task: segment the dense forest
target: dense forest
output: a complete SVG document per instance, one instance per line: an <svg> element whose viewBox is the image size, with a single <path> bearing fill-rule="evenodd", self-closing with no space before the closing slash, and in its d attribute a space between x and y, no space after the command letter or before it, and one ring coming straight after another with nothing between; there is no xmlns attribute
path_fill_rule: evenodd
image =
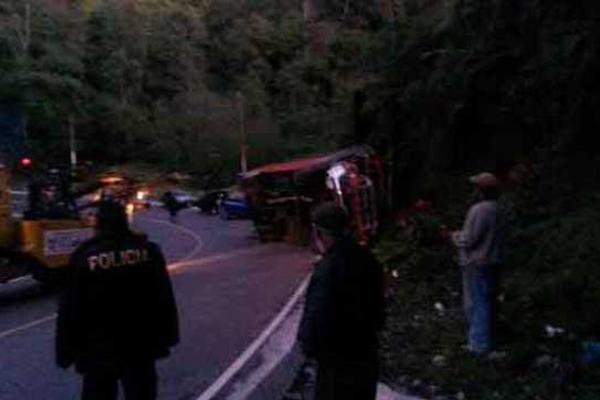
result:
<svg viewBox="0 0 600 400"><path fill-rule="evenodd" d="M310 34L300 1L144 1L122 0L109 1L9 0L0 5L0 102L21 109L23 128L35 157L50 162L66 162L68 158L69 132L75 131L81 159L107 164L130 162L158 164L165 168L201 173L218 169L231 178L236 170L242 129L248 136L251 165L336 148L348 129L347 117L351 87L342 87L336 81L334 61L310 52Z"/></svg>
<svg viewBox="0 0 600 400"><path fill-rule="evenodd" d="M519 162L531 165L544 164L545 176L560 177L560 182L547 182L547 190L556 191L596 184L596 135L590 134L598 122L593 107L597 103L598 31L594 24L598 6L592 1L559 1L548 4L539 1L417 0L342 1L288 0L163 0L5 0L0 6L0 103L21 109L23 131L35 156L53 162L67 161L70 129L75 132L81 159L104 163L143 162L199 173L221 169L227 177L236 171L242 129L248 137L251 165L328 150L359 141L373 144L388 159L394 180L413 194L438 173L457 172L479 168L502 169Z"/></svg>
<svg viewBox="0 0 600 400"><path fill-rule="evenodd" d="M600 235L600 146L597 130L600 125L600 2L592 0L9 0L0 2L0 104L20 109L23 130L35 157L50 162L68 162L69 131L75 131L81 159L103 164L146 163L200 175L218 172L225 184L237 173L242 130L248 137L250 166L330 150L354 143L371 143L387 160L395 208L400 208L420 197L430 200L440 215L426 217L417 230L391 232L381 246L381 255L411 289L398 294L397 315L424 314L435 298L461 309L451 294L458 289L443 261L450 257L427 239L430 226L460 223L467 189L465 175L487 169L512 182L510 192L517 220L510 257L513 270L507 274L506 321L510 321L509 362L497 371L474 367L462 376L451 366L434 368L428 360L449 346L459 347L454 323L461 318L435 317L422 329L401 321L392 322L386 346L392 356L383 363L389 381L398 381L401 375L421 375L446 389L476 393L474 398L570 398L575 393L597 399L594 384L576 386L590 377L572 365L573 345L599 339L600 319L595 305L600 301L597 245ZM543 393L538 397L508 389L495 397L473 383L475 377L489 389L508 378ZM571 333L562 341L552 341L542 336L545 325L559 326ZM536 360L545 355L556 361L537 369Z"/></svg>

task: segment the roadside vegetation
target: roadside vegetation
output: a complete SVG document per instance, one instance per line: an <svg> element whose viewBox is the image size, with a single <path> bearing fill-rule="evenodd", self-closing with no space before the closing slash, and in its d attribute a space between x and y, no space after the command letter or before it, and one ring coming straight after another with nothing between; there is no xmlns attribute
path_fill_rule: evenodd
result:
<svg viewBox="0 0 600 400"><path fill-rule="evenodd" d="M499 352L491 359L474 357L462 348L466 341L462 302L461 270L454 261L455 254L451 246L440 235L440 226L445 223L457 224L458 220L434 208L426 210L409 210L399 216L395 227L390 230L379 246L378 253L387 266L391 281L390 288L392 292L388 325L384 335L382 354L384 377L399 388L427 398L471 399L594 399L600 394L598 354L585 348L587 343L597 341L599 319L596 306L600 300L600 274L595 266L599 260L597 245L600 233L598 195L591 197L588 205L559 217L535 218L534 208L521 209L509 243L509 258L502 273L500 316L498 327Z"/></svg>

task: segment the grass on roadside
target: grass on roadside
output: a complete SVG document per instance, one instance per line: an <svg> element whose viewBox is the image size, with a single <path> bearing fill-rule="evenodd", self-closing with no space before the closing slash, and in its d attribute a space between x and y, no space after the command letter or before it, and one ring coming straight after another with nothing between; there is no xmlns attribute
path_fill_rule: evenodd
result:
<svg viewBox="0 0 600 400"><path fill-rule="evenodd" d="M581 362L582 342L598 340L600 319L597 307L600 302L600 261L597 246L600 241L600 206L592 204L570 214L550 217L518 229L512 237L507 265L503 278L504 301L501 305L498 335L500 348L507 356L496 360L478 359L461 350L466 340L463 318L460 268L453 261L453 248L437 237L437 229L445 218L429 213L413 215L388 231L376 252L390 274L390 289L394 293L389 308L389 318L382 342L382 361L383 377L386 382L427 398L476 399L532 399L600 399L600 368L596 365L585 365ZM548 335L548 327L558 329L558 333Z"/></svg>

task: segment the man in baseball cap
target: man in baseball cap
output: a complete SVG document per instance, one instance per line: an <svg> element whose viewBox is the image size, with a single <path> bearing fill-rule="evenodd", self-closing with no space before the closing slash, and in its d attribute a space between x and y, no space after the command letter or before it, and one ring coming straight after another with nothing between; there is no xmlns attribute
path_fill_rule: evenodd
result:
<svg viewBox="0 0 600 400"><path fill-rule="evenodd" d="M470 182L474 184L481 189L487 190L488 189L493 189L498 190L500 186L499 181L495 175L489 172L483 172L476 175L471 176L469 179Z"/></svg>
<svg viewBox="0 0 600 400"><path fill-rule="evenodd" d="M496 176L488 172L483 172L469 178L470 182L475 185L474 202L467 214L462 230L453 233L452 238L459 251L459 263L463 270L463 291L464 305L468 330L468 350L474 353L481 354L489 353L493 348L493 337L495 329L497 302L498 278L500 267L503 262L503 254L504 240L502 231L499 227L498 208L498 198L500 191L500 183Z"/></svg>

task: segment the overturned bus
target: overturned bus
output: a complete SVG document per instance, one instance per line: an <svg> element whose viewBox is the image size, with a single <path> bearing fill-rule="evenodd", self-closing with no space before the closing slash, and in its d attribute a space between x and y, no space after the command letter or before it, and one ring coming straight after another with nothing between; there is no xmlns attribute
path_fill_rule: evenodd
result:
<svg viewBox="0 0 600 400"><path fill-rule="evenodd" d="M295 244L306 245L310 243L311 228L310 215L313 208L318 204L325 201L334 201L342 206L349 214L353 232L359 242L367 246L377 234L381 209L385 203L386 181L383 162L370 146L356 146L333 153L281 163L265 165L254 169L242 175L241 185L254 211L254 221L257 232L261 241L284 241Z"/></svg>

